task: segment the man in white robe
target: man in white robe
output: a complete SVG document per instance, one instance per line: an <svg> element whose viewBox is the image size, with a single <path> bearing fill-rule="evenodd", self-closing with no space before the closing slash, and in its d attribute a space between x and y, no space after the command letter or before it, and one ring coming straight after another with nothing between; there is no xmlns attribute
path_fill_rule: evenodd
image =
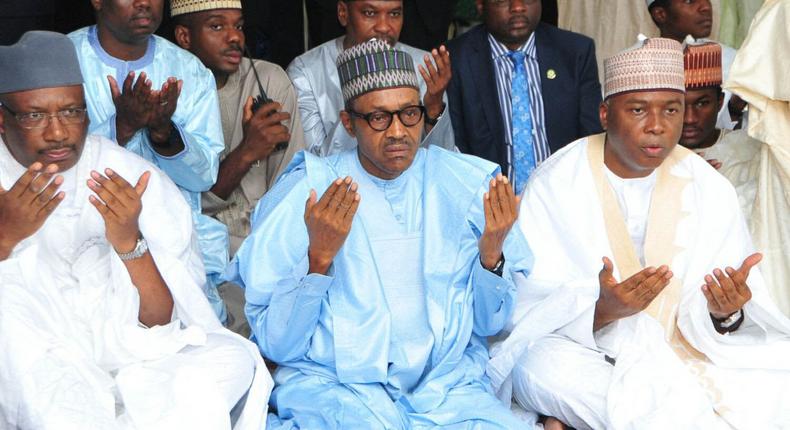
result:
<svg viewBox="0 0 790 430"><path fill-rule="evenodd" d="M260 429L265 420L266 400L273 384L253 344L221 327L200 289L206 278L193 230L189 206L170 179L150 163L100 136L87 136L88 124L82 77L74 47L65 35L46 32L29 32L14 46L0 48L3 61L0 73L0 315L0 429L166 429L179 428L224 429Z"/></svg>
<svg viewBox="0 0 790 430"><path fill-rule="evenodd" d="M346 34L323 44L294 59L286 70L296 89L307 149L313 153L323 156L334 154L355 147L356 143L352 136L345 130L339 118L344 105L336 63L337 58L344 50L373 38L384 40L396 49L409 53L423 78L419 82L422 101L426 109L425 134L421 141L423 147L434 143L450 151L455 149L451 120L446 108L447 98L445 93L451 76L449 53L443 45L429 53L398 42L403 22L403 0L339 0L338 5L338 20L346 30Z"/></svg>
<svg viewBox="0 0 790 430"><path fill-rule="evenodd" d="M702 159L677 144L681 134L684 105L683 55L680 44L668 39L651 39L605 61L606 90L600 116L607 133L578 140L547 160L533 175L523 197L519 224L535 254L535 267L527 277L517 277L520 297L505 339L493 347L488 373L504 398L509 400L511 391L521 407L542 415L553 416L577 429L649 429L688 428L721 429L787 428L790 424L790 361L790 321L780 313L769 297L733 186Z"/></svg>

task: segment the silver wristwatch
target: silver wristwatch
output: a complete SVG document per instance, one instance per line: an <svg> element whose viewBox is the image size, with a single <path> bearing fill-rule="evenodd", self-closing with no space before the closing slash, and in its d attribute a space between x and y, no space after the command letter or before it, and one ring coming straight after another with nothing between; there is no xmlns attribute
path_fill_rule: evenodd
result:
<svg viewBox="0 0 790 430"><path fill-rule="evenodd" d="M148 252L148 246L145 238L141 237L137 240L135 248L131 252L127 253L118 253L119 258L123 261L127 261L136 259L141 257Z"/></svg>
<svg viewBox="0 0 790 430"><path fill-rule="evenodd" d="M735 325L743 316L743 310L739 310L734 313L719 323L719 326L724 329L729 329Z"/></svg>

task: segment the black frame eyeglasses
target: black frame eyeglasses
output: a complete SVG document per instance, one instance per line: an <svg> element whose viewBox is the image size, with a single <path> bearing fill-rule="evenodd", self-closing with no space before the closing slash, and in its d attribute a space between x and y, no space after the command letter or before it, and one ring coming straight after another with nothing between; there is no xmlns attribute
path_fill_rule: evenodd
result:
<svg viewBox="0 0 790 430"><path fill-rule="evenodd" d="M74 125L83 123L87 116L87 108L69 108L53 113L34 112L30 113L17 113L4 104L0 104L5 109L14 116L16 120L21 127L29 130L36 129L43 129L49 126L53 117L57 117L62 125Z"/></svg>
<svg viewBox="0 0 790 430"><path fill-rule="evenodd" d="M379 110L364 114L349 109L349 114L354 117L364 119L373 130L378 131L386 131L391 125L396 114L400 122L407 127L412 127L419 124L425 114L425 107L422 105L412 105L396 111L387 111Z"/></svg>

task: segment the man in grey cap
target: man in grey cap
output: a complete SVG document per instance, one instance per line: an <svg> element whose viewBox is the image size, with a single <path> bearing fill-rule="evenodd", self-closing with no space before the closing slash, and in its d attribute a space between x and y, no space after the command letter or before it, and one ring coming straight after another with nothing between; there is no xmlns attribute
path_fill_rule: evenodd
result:
<svg viewBox="0 0 790 430"><path fill-rule="evenodd" d="M193 231L190 208L172 181L153 165L103 137L88 135L88 121L81 72L74 47L65 35L47 32L28 32L16 45L0 47L0 270L0 387L0 428L171 428L175 425L197 428L231 428L231 409L244 398L235 415L236 428L261 428L271 381L253 344L221 327L201 291L205 278Z"/></svg>

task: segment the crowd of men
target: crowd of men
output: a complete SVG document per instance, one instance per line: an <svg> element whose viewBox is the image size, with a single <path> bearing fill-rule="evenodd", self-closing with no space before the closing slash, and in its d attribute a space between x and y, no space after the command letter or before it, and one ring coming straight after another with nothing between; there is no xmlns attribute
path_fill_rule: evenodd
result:
<svg viewBox="0 0 790 430"><path fill-rule="evenodd" d="M662 37L646 38L605 61L600 81L593 39L541 23L541 0L475 0L482 24L427 52L399 42L405 9L402 0L337 0L337 18L346 33L297 57L287 69L250 57L245 44L243 8L240 0L170 0L175 44L154 34L165 12L164 0L91 0L97 24L67 34L31 30L0 54L0 429L666 429L790 429L790 104L781 58L790 45L790 0L766 0L739 52L710 39L713 11L709 0L644 0Z"/></svg>

